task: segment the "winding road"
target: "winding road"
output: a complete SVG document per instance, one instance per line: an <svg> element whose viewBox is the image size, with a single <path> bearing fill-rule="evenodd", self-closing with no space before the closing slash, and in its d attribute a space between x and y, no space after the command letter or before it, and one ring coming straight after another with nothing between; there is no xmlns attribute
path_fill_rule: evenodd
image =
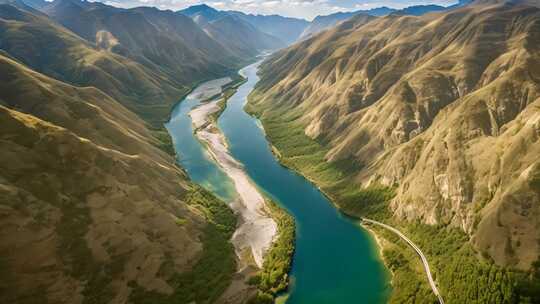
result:
<svg viewBox="0 0 540 304"><path fill-rule="evenodd" d="M427 259L424 255L420 248L416 246L413 242L402 233L398 230L390 226L383 223L365 218L361 218L362 222L377 225L382 227L393 232L408 243L417 253L421 259L428 278L429 283L434 293L438 298L440 304L444 304L444 301L440 293L432 276L431 271Z"/></svg>

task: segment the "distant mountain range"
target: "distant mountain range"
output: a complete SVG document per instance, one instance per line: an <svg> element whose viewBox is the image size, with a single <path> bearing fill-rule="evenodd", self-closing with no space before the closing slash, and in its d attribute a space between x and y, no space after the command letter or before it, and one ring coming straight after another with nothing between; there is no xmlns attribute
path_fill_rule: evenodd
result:
<svg viewBox="0 0 540 304"><path fill-rule="evenodd" d="M436 5L419 5L407 7L400 10L386 7L382 7L365 10L359 10L351 12L338 12L333 14L322 16L317 16L305 29L301 35L301 38L306 38L331 27L342 21L346 20L356 15L363 14L374 16L383 16L391 14L412 15L417 16L432 12L443 11L465 5L471 2L473 0L461 0L458 4L447 7Z"/></svg>
<svg viewBox="0 0 540 304"><path fill-rule="evenodd" d="M260 30L273 36L277 37L288 45L294 43L309 24L309 22L303 19L294 18L277 15L261 15L247 14L237 11L228 11L228 13L233 15L250 23Z"/></svg>
<svg viewBox="0 0 540 304"><path fill-rule="evenodd" d="M322 16L317 16L301 34L301 38L306 38L310 36L318 33L335 25L340 22L348 19L354 16L359 14L363 14L373 16L384 16L396 11L397 10L390 8L384 7L367 10L362 10L351 12L339 12L328 15Z"/></svg>
<svg viewBox="0 0 540 304"><path fill-rule="evenodd" d="M178 12L190 17L198 24L205 28L210 24L222 18L233 16L238 24L234 26L246 30L246 24L241 24L240 20L244 21L252 25L255 28L248 31L252 32L259 31L268 34L280 40L272 42L269 46L284 45L289 45L295 42L299 39L308 37L336 25L338 23L359 14L366 14L372 16L384 16L389 14L412 15L417 16L432 12L443 11L465 5L472 0L461 0L458 4L447 7L436 5L419 5L407 7L399 10L387 7L380 7L367 10L360 10L352 12L339 12L328 15L317 16L314 20L310 22L303 19L279 16L280 15L260 15L248 14L237 11L220 11L204 4L192 6ZM266 41L273 40L267 37ZM234 21L229 20L229 23Z"/></svg>
<svg viewBox="0 0 540 304"><path fill-rule="evenodd" d="M12 56L35 70L65 81L79 85L93 85L103 90L132 110L149 119L158 120L166 116L170 105L174 103L177 97L198 81L224 75L247 63L263 50L271 50L285 46L284 42L273 36L263 32L240 18L206 7L192 7L191 11L201 12L192 19L181 12L164 11L148 7L125 9L113 7L102 3L74 0L57 0L50 2L35 0L20 1L4 1L37 17L27 18L22 28L9 21L3 25L13 30L0 32L2 39L0 46ZM38 46L41 52L25 52ZM30 39L20 39L20 37L33 37Z"/></svg>
<svg viewBox="0 0 540 304"><path fill-rule="evenodd" d="M176 13L190 17L194 21L211 37L222 44L231 52L248 57L253 57L263 50L268 50L280 48L287 44L278 37L261 30L243 18L239 17L239 15L217 10L204 4L189 7Z"/></svg>
<svg viewBox="0 0 540 304"><path fill-rule="evenodd" d="M237 11L219 11L204 4L189 7L178 12L191 17L194 21L203 26L223 18L228 17L230 22L234 21L238 23L240 27L245 28L247 23L253 27L252 31L256 30L279 39L282 44L288 45L293 43L297 40L304 29L309 25L308 21L302 19L279 16L280 15L259 15L247 14Z"/></svg>
<svg viewBox="0 0 540 304"><path fill-rule="evenodd" d="M71 23L92 22L88 20L78 20L74 17L69 17L67 13L79 11L75 16L85 10L91 14L96 14L93 18L102 18L98 15L107 10L116 9L116 13L129 11L142 13L146 13L145 17L151 14L155 17L168 14L181 14L189 17L202 29L219 41L230 52L240 52L236 54L244 56L251 56L264 49L275 49L289 45L301 38L305 38L335 25L357 14L367 14L373 16L382 16L390 14L417 15L446 10L467 4L471 0L461 0L458 4L448 7L433 5L422 5L412 6L399 10L387 7L382 7L351 12L339 12L328 15L317 16L313 21L276 15L260 15L248 14L238 11L220 11L205 4L195 5L174 13L169 11L162 11L146 7L142 7L129 10L116 8L97 2L76 1L79 9L69 4L69 0L49 2L42 0L24 0L25 4L37 10L43 11L52 16L64 25L87 38L95 33L80 33L81 28L89 29L81 24L77 25ZM220 29L219 23L227 28L227 39L223 38L224 31ZM92 12L97 8L101 8L101 12ZM107 13L107 18L114 16ZM234 27L237 31L229 31ZM84 18L92 18L88 15ZM226 17L226 20L218 21ZM190 30L188 25L186 31Z"/></svg>

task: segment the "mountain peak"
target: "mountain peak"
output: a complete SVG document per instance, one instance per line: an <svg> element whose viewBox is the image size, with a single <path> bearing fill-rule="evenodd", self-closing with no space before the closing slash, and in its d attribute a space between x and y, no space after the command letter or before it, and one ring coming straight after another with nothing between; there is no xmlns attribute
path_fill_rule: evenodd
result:
<svg viewBox="0 0 540 304"><path fill-rule="evenodd" d="M204 12L210 12L212 13L219 12L215 9L205 4L201 4L197 5L194 5L187 8L183 10L180 11L187 14L192 14Z"/></svg>
<svg viewBox="0 0 540 304"><path fill-rule="evenodd" d="M196 9L194 8L203 9L212 9L213 11L213 8L203 3L204 4L202 4L191 6L189 7Z"/></svg>
<svg viewBox="0 0 540 304"><path fill-rule="evenodd" d="M46 5L44 10L48 10L54 8L81 8L81 9L88 3L83 1L75 0L55 0Z"/></svg>
<svg viewBox="0 0 540 304"><path fill-rule="evenodd" d="M178 11L178 13L185 15L192 18L199 16L200 22L204 23L213 21L222 17L227 14L215 9L205 4L191 6L183 10Z"/></svg>

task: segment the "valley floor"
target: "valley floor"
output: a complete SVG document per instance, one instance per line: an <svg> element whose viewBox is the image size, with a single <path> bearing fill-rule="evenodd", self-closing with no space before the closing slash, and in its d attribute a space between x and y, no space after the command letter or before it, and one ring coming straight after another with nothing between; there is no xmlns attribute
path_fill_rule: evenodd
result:
<svg viewBox="0 0 540 304"><path fill-rule="evenodd" d="M232 157L228 150L226 139L212 120L211 115L220 110L219 104L220 98L203 104L195 108L190 112L196 135L200 141L204 143L209 153L215 161L232 181L240 198L234 202L230 207L240 216L240 225L233 235L232 241L239 257L250 256L249 260L253 259L257 268L262 268L263 264L263 257L270 246L277 233L277 225L274 220L270 217L266 211L265 200L263 196L251 181L243 169L241 164Z"/></svg>
<svg viewBox="0 0 540 304"><path fill-rule="evenodd" d="M429 284L434 293L437 297L440 304L444 304L444 301L441 295L433 278L427 259L421 249L417 246L408 238L398 230L390 226L383 223L365 218L362 218L362 223L366 224L375 225L384 228L389 231L393 232L406 242L411 248L415 250L418 255L421 259L424 269L425 269Z"/></svg>
<svg viewBox="0 0 540 304"><path fill-rule="evenodd" d="M203 83L186 98L190 103L178 105L185 107L174 114L174 121L190 121L194 134L184 132L177 134L178 128L169 126L169 131L176 139L194 135L195 141L203 149L189 152L181 150L186 148L185 144L176 145L178 154L186 158L195 157L199 160L194 162L195 169L200 173L200 157L207 158L198 154L207 154L211 157L207 161L216 164L225 175L210 184L225 184L225 176L230 180L234 194L222 199L231 200L229 206L238 218L238 223L230 240L234 247L238 263L237 271L228 287L216 302L219 303L264 303L275 296L280 291L287 288L288 282L287 274L290 266L294 245L294 221L282 208L263 195L244 170L244 166L230 154L227 140L219 128L217 121L226 108L228 99L236 93L238 88L245 82L245 78L239 77L234 80L228 77ZM204 178L197 181L201 183L209 183ZM186 129L185 124L179 128Z"/></svg>

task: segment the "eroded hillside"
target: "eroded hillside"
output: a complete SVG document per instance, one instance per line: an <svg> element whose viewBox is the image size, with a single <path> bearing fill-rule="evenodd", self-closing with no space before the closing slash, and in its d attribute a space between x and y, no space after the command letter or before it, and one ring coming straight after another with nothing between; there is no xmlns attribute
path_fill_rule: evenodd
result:
<svg viewBox="0 0 540 304"><path fill-rule="evenodd" d="M169 11L163 11L156 8L143 7L132 9L123 9L114 7L97 2L90 2L75 0L57 0L42 8L43 12L67 28L86 40L94 43L101 48L109 49L116 53L129 58L145 66L154 68L185 85L191 84L194 80L205 79L210 75L220 74L243 61L237 54L229 52L221 45L211 38L188 17Z"/></svg>
<svg viewBox="0 0 540 304"><path fill-rule="evenodd" d="M476 4L442 13L418 17L392 15L380 18L357 16L332 29L283 51L267 60L261 71L262 78L250 107L264 117L284 112L289 120L301 124L306 134L328 148L325 158L328 163L359 165L352 177L355 184L365 186L379 184L394 187L397 194L390 205L393 214L399 218L458 227L473 236L472 242L478 250L500 265L529 269L539 254L539 227L540 195L538 186L540 143L540 8L524 3L489 3Z"/></svg>
<svg viewBox="0 0 540 304"><path fill-rule="evenodd" d="M155 139L142 121L117 102L95 88L80 88L65 84L30 70L6 57L0 57L1 82L0 86L1 154L1 211L2 301L24 303L43 297L52 303L125 302L135 291L144 290L173 296L178 292L175 278L187 275L195 279L204 272L192 273L207 251L205 240L210 237L220 240L224 251L229 253L222 262L230 264L213 270L212 276L219 276L226 283L234 269L232 249L227 240L234 227L233 215L224 205L190 183L183 172L175 166L173 158L157 148ZM216 220L210 211L222 208L224 213ZM205 297L216 298L226 285L217 288L216 294L205 293ZM201 299L200 295L193 293L180 299Z"/></svg>
<svg viewBox="0 0 540 304"><path fill-rule="evenodd" d="M33 303L37 300L52 303L143 303L147 301L172 301L176 303L214 302L228 286L236 269L233 249L229 239L235 227L235 217L225 204L189 181L184 172L176 166L174 157L162 150L170 144L165 142L161 131L149 129L148 123L127 108L141 112L145 105L155 105L168 111L173 100L181 97L187 89L160 71L108 50L101 49L20 2L0 5L0 155L0 269L0 303ZM167 112L157 113L148 109L146 118L164 119Z"/></svg>
<svg viewBox="0 0 540 304"><path fill-rule="evenodd" d="M201 81L229 74L242 64L251 60L232 53L208 35L188 17L168 11L161 11L153 8L119 9L99 3L83 2L76 0L58 0L43 7L44 14L29 7L20 1L6 1L0 7L0 49L34 70L59 80L80 86L95 86L154 125L159 127L166 120L173 104L195 84Z"/></svg>

